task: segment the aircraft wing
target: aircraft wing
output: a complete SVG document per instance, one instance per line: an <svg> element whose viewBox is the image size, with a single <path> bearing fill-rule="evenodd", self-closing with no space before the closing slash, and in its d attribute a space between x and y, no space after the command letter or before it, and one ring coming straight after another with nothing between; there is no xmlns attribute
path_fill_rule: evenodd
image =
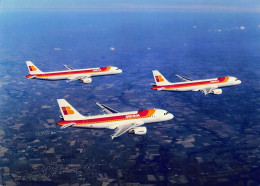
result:
<svg viewBox="0 0 260 186"><path fill-rule="evenodd" d="M112 114L117 113L119 112L103 104L95 103L101 108L102 108L103 111L109 114Z"/></svg>
<svg viewBox="0 0 260 186"><path fill-rule="evenodd" d="M134 122L136 123L131 123L120 125L117 126L114 134L110 136L112 137L112 139L116 137L118 137L130 130L138 126L140 126L144 124L144 122Z"/></svg>
<svg viewBox="0 0 260 186"><path fill-rule="evenodd" d="M192 80L183 76L176 74L175 73L176 76L184 81L192 81Z"/></svg>
<svg viewBox="0 0 260 186"><path fill-rule="evenodd" d="M202 92L206 95L210 93L215 89L218 87L208 87L210 88L200 89L201 93Z"/></svg>
<svg viewBox="0 0 260 186"><path fill-rule="evenodd" d="M134 127L134 124L132 123L124 125L122 125L117 127L114 134L110 136L112 137L112 139L116 137L118 137L125 133L129 130Z"/></svg>
<svg viewBox="0 0 260 186"><path fill-rule="evenodd" d="M73 76L69 78L68 78L67 82L78 80L81 80L85 78L89 78L92 76Z"/></svg>
<svg viewBox="0 0 260 186"><path fill-rule="evenodd" d="M73 70L75 69L67 65L63 65L68 69L66 70Z"/></svg>

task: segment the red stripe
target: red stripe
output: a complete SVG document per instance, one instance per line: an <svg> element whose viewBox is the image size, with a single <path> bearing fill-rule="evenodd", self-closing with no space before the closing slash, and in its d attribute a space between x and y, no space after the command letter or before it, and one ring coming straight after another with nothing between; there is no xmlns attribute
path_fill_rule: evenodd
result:
<svg viewBox="0 0 260 186"><path fill-rule="evenodd" d="M71 71L61 72L57 72L51 73L53 72L41 74L34 74L38 77L54 76L70 75L82 74L89 73L96 73L106 71L107 67L101 67L96 69L82 70Z"/></svg>
<svg viewBox="0 0 260 186"><path fill-rule="evenodd" d="M77 124L91 124L99 122L111 122L121 120L127 119L126 120L134 119L138 119L144 117L146 117L149 112L149 110L142 110L140 111L139 111L135 114L131 114L116 116L106 117L90 119L82 120L63 121L59 121L58 124L61 125L62 125L73 122Z"/></svg>

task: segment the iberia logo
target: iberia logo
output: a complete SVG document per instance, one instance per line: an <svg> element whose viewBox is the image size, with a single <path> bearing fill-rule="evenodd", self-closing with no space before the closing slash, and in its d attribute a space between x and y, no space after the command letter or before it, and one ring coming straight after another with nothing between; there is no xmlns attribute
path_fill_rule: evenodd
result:
<svg viewBox="0 0 260 186"><path fill-rule="evenodd" d="M163 82L164 80L161 75L157 75L159 76L155 76L157 82Z"/></svg>
<svg viewBox="0 0 260 186"><path fill-rule="evenodd" d="M30 71L36 71L37 70L35 66L29 66Z"/></svg>
<svg viewBox="0 0 260 186"><path fill-rule="evenodd" d="M69 115L74 114L74 111L68 106L64 107L62 107L62 112L63 110L64 115Z"/></svg>

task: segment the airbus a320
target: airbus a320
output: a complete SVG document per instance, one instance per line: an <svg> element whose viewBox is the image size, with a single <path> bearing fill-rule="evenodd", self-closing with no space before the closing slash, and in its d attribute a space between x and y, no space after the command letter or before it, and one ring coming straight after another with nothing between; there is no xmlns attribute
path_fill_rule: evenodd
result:
<svg viewBox="0 0 260 186"><path fill-rule="evenodd" d="M114 135L111 135L112 139L118 137L127 132L131 134L142 135L146 134L148 128L140 126L149 123L161 122L164 121L171 120L174 116L170 113L165 110L159 109L152 109L136 111L128 112L119 112L103 104L96 103L100 107L101 107L106 114L104 115L89 116L87 117L82 115L75 109L64 99L58 99L58 104L60 108L62 121L57 122L57 124L62 126L61 128L75 127L84 128L96 128L115 129Z"/></svg>
<svg viewBox="0 0 260 186"><path fill-rule="evenodd" d="M211 79L197 80L192 80L183 76L177 75L176 73L176 76L186 82L180 82L174 83L168 82L166 78L157 70L154 70L153 73L155 84L151 84L153 85L152 89L160 91L200 91L204 93L205 95L208 94L222 94L222 89L219 88L222 87L226 87L241 84L241 81L236 78L237 77L232 77L228 76Z"/></svg>
<svg viewBox="0 0 260 186"><path fill-rule="evenodd" d="M79 82L86 83L91 83L92 81L92 77L96 76L100 76L111 75L122 73L122 70L116 67L111 66L94 68L82 69L75 69L67 65L63 65L68 69L65 71L61 71L43 72L38 68L30 61L26 61L27 66L29 71L29 74L25 76L30 79L52 80L67 80L67 82L78 80Z"/></svg>

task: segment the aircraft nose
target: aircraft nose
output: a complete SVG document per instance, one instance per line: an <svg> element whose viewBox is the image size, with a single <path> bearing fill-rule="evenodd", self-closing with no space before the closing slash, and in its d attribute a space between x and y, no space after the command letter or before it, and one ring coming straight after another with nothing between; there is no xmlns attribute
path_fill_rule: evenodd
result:
<svg viewBox="0 0 260 186"><path fill-rule="evenodd" d="M237 84L241 84L241 80L237 80L237 82L236 80Z"/></svg>
<svg viewBox="0 0 260 186"><path fill-rule="evenodd" d="M117 70L118 73L122 73L122 70L120 69Z"/></svg>
<svg viewBox="0 0 260 186"><path fill-rule="evenodd" d="M169 114L169 120L173 119L174 117L174 115L173 114Z"/></svg>

